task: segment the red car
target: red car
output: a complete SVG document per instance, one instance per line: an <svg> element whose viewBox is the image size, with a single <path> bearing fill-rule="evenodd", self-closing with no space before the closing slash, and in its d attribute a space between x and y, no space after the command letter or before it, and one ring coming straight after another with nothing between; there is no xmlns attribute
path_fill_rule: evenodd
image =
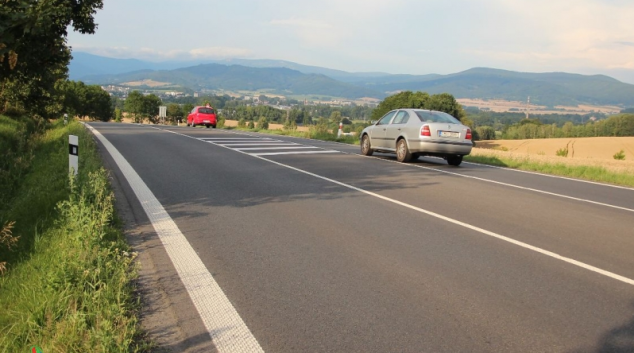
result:
<svg viewBox="0 0 634 353"><path fill-rule="evenodd" d="M211 125L211 127L216 128L217 120L216 114L215 110L211 107L207 106L197 106L191 111L187 117L187 126L195 127L198 125L205 125L208 129Z"/></svg>

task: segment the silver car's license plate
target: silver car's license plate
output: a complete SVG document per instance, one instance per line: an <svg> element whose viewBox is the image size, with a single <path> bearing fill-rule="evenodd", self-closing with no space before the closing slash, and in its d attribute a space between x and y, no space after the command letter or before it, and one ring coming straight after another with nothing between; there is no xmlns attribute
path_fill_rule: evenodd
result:
<svg viewBox="0 0 634 353"><path fill-rule="evenodd" d="M460 134L459 132L449 131L441 131L443 130L439 131L439 137L460 138Z"/></svg>

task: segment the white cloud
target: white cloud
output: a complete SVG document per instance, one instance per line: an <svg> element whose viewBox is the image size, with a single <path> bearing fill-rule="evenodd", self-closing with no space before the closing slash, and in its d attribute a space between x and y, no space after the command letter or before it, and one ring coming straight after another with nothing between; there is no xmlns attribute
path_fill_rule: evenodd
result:
<svg viewBox="0 0 634 353"><path fill-rule="evenodd" d="M332 25L326 22L317 20L302 18L289 18L291 19L278 20L274 20L270 21L270 25L277 25L299 27L303 28L324 29L329 29L333 27Z"/></svg>
<svg viewBox="0 0 634 353"><path fill-rule="evenodd" d="M335 25L326 21L308 18L299 18L294 17L286 19L274 19L268 23L273 26L281 26L290 28L291 32L285 33L297 37L303 46L310 47L324 47L331 48L337 46L346 36L343 30Z"/></svg>
<svg viewBox="0 0 634 353"><path fill-rule="evenodd" d="M634 69L634 3L630 0L327 0L269 0L197 1L193 11L172 0L154 0L152 8L137 2L112 0L97 14L99 26L96 36L69 35L69 43L76 49L114 57L134 57L147 60L191 59L243 57L281 59L351 71L379 71L416 74L451 73L477 66L484 66L532 72L555 71L594 73L621 72ZM189 23L191 15L205 13L213 21Z"/></svg>
<svg viewBox="0 0 634 353"><path fill-rule="evenodd" d="M197 59L214 59L237 58L244 58L252 56L253 54L250 50L242 48L222 47L209 47L205 48L201 48L193 49L188 52L192 58Z"/></svg>

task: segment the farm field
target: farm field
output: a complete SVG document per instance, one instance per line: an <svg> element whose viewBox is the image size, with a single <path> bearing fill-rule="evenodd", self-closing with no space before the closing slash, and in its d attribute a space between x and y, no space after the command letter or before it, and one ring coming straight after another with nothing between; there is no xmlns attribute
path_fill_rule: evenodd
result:
<svg viewBox="0 0 634 353"><path fill-rule="evenodd" d="M622 173L634 173L634 137L593 137L589 138L569 138L547 139L513 140L500 140L478 141L477 146L472 152L472 156L480 156L503 157L514 159L528 159L535 162L550 163L557 163L578 166L599 166L611 171ZM625 155L625 160L616 160L612 157L622 149ZM556 151L568 147L568 157L557 156Z"/></svg>
<svg viewBox="0 0 634 353"><path fill-rule="evenodd" d="M553 114L582 114L595 113L615 114L619 113L622 108L617 106L599 106L589 105L567 106L556 106L554 110L542 105L531 103L529 111L530 115ZM481 99L460 98L456 100L464 106L475 107L493 112L511 112L524 113L527 107L527 102L523 101L511 101L496 99L485 100Z"/></svg>

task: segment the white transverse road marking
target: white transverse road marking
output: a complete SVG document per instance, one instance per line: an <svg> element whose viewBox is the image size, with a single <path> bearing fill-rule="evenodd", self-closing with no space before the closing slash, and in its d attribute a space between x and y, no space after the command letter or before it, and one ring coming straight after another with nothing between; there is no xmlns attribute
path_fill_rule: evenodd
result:
<svg viewBox="0 0 634 353"><path fill-rule="evenodd" d="M107 149L135 193L152 224L186 289L217 349L221 353L264 352L261 347L226 296L175 223L140 177L127 161L111 143L95 129L86 125Z"/></svg>
<svg viewBox="0 0 634 353"><path fill-rule="evenodd" d="M505 236L452 218L399 201L391 198L332 179L316 174L272 160L261 157L268 155L273 155L275 154L252 154L219 145L218 146L260 159L280 166L286 168L327 181L334 184L366 194L407 208L448 222L492 237L550 257L608 277L630 285L634 285L634 280L570 258L558 254L511 238ZM190 136L167 130L162 130L193 139L197 139Z"/></svg>
<svg viewBox="0 0 634 353"><path fill-rule="evenodd" d="M266 152L260 153L244 152L242 153L258 156L308 154L337 153L341 153L340 151L332 150L325 150L320 147L303 145L292 142L259 137L250 135L246 135L252 137L246 138L194 138L202 141L219 146L239 151L276 150L288 150L285 152ZM177 134L179 133L168 130L158 129L164 131L168 131Z"/></svg>

